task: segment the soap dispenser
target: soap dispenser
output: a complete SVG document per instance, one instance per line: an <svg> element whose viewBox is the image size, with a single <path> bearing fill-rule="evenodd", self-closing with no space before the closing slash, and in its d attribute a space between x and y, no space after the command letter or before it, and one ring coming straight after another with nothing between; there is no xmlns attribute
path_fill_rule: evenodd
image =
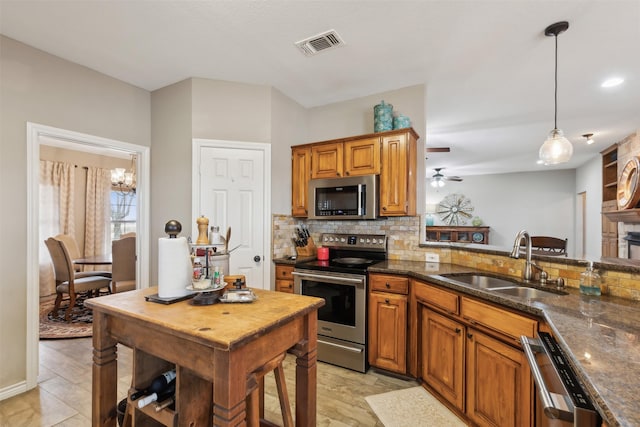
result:
<svg viewBox="0 0 640 427"><path fill-rule="evenodd" d="M593 269L593 263L591 260L585 271L581 273L580 278L580 284L579 288L581 293L585 295L591 295L600 296L602 293L602 283L600 275Z"/></svg>

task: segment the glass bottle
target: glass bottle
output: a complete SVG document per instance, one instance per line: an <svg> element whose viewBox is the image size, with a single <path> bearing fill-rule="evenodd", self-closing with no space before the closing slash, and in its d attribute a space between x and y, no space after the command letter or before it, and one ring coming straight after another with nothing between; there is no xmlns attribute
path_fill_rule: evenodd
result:
<svg viewBox="0 0 640 427"><path fill-rule="evenodd" d="M580 284L579 288L581 293L585 295L591 295L600 296L602 293L602 283L600 275L593 269L593 263L591 260L585 271L581 273L580 278Z"/></svg>

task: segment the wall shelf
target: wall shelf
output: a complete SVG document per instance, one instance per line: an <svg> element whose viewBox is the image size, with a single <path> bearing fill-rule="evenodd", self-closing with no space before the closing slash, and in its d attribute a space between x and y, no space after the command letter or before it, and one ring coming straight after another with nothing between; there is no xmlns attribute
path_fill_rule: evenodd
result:
<svg viewBox="0 0 640 427"><path fill-rule="evenodd" d="M461 242L483 244L489 244L489 227L457 226L426 226L426 241L453 242Z"/></svg>
<svg viewBox="0 0 640 427"><path fill-rule="evenodd" d="M640 208L636 208L632 209L623 210L615 211L606 211L602 212L609 220L614 222L635 223L640 223Z"/></svg>

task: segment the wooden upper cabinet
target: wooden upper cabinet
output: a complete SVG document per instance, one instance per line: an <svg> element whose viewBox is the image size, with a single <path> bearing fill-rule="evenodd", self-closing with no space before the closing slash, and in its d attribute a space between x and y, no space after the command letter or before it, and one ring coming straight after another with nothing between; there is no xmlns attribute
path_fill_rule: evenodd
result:
<svg viewBox="0 0 640 427"><path fill-rule="evenodd" d="M324 178L335 178L344 176L343 153L343 143L331 143L329 144L320 144L311 146L312 158L312 169L311 178L313 179Z"/></svg>
<svg viewBox="0 0 640 427"><path fill-rule="evenodd" d="M416 214L416 164L417 136L413 131L407 132L382 137L381 146L380 203L380 216L407 216Z"/></svg>
<svg viewBox="0 0 640 427"><path fill-rule="evenodd" d="M308 217L308 184L311 172L311 147L292 147L292 216L297 217Z"/></svg>
<svg viewBox="0 0 640 427"><path fill-rule="evenodd" d="M349 141L344 143L344 172L345 176L351 176L376 175L380 174L381 167L380 164L380 137L369 138Z"/></svg>

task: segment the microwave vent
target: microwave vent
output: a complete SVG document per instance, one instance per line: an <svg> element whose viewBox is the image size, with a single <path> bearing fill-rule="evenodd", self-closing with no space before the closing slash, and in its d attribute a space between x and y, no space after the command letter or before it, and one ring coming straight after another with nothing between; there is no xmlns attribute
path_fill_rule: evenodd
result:
<svg viewBox="0 0 640 427"><path fill-rule="evenodd" d="M302 52L305 56L313 56L323 51L340 47L344 45L345 43L335 30L330 30L325 32L308 38L297 42L295 44Z"/></svg>

